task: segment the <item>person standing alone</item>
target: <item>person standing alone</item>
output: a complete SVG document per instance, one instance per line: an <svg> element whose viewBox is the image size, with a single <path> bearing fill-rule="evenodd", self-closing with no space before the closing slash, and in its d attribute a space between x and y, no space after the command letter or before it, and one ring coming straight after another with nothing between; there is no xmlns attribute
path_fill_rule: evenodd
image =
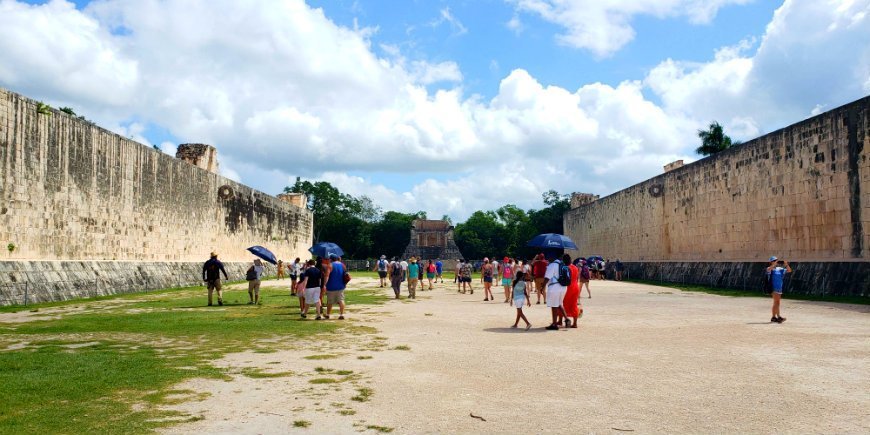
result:
<svg viewBox="0 0 870 435"><path fill-rule="evenodd" d="M217 259L218 255L216 252L211 252L210 259L204 263L202 272L203 280L207 283L208 295L208 306L213 306L213 291L217 292L218 303L219 307L223 305L222 296L222 287L220 278L220 274L222 271L224 278L228 280L227 274L222 263Z"/></svg>
<svg viewBox="0 0 870 435"><path fill-rule="evenodd" d="M780 304L783 291L784 278L786 273L791 273L792 271L787 261L781 260L774 256L769 258L769 265L766 270L772 291L772 298L773 298L771 322L778 323L783 323L786 319L781 316L780 309Z"/></svg>

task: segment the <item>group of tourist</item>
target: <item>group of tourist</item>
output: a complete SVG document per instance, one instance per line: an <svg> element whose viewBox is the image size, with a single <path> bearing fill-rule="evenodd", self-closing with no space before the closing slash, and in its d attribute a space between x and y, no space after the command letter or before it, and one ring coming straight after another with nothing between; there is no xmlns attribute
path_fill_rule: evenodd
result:
<svg viewBox="0 0 870 435"><path fill-rule="evenodd" d="M434 290L434 284L440 280L443 284L443 263L440 259L424 261L413 256L407 260L401 260L397 257L393 257L391 261L387 261L387 257L383 254L376 263L375 268L379 277L379 284L381 288L386 287L388 280L397 300L401 297L402 283L407 283L408 297L416 300L416 291L419 284L421 291Z"/></svg>
<svg viewBox="0 0 870 435"><path fill-rule="evenodd" d="M351 277L338 255L331 255L327 258L319 257L303 262L298 257L287 267L291 281L291 296L299 297L300 316L306 319L311 307L315 308L316 320L329 319L336 304L339 310L339 320L344 320L345 306L344 290ZM223 306L223 297L220 273L228 280L226 271L216 252L211 252L209 260L203 264L202 275L208 290L208 305L213 306L213 293L217 293L218 306ZM260 286L265 267L260 259L255 259L246 272L246 279L248 283L249 305L260 305ZM278 266L278 276L283 275L284 264L280 260ZM325 313L323 309L323 298L326 298Z"/></svg>

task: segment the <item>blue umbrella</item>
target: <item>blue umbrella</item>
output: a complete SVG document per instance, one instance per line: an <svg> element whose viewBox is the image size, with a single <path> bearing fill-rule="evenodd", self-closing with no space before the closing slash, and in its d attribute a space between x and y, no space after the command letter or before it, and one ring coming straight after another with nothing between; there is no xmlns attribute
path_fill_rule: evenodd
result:
<svg viewBox="0 0 870 435"><path fill-rule="evenodd" d="M587 261L595 261L602 260L603 262L604 258L602 256L598 255L593 255L589 257L588 256Z"/></svg>
<svg viewBox="0 0 870 435"><path fill-rule="evenodd" d="M266 248L258 245L247 248L247 250L256 256L272 264L277 265L277 261L275 255L270 251Z"/></svg>
<svg viewBox="0 0 870 435"><path fill-rule="evenodd" d="M340 257L344 255L343 251L337 244L329 242L320 242L309 248L309 251L316 256L319 256L325 258L329 258L330 255L336 255Z"/></svg>
<svg viewBox="0 0 870 435"><path fill-rule="evenodd" d="M547 233L543 234L540 234L536 236L527 243L527 246L540 248L561 249L578 249L575 243L571 239L564 235L551 233Z"/></svg>

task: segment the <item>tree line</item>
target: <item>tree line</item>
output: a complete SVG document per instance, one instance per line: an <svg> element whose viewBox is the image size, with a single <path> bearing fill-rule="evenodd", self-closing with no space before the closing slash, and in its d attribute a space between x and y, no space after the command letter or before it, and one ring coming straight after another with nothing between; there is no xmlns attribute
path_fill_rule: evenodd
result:
<svg viewBox="0 0 870 435"><path fill-rule="evenodd" d="M324 181L313 182L297 178L294 184L285 188L285 193L301 193L306 195L308 200L307 207L314 213L314 241L327 241L336 243L344 249L346 258L357 259L376 258L383 254L389 257L402 255L410 239L411 225L414 219L427 219L427 212L406 213L395 211L384 211L365 195L357 197L341 192L329 183ZM455 225L455 241L465 257L475 259L505 255L525 258L533 256L535 251L525 247L527 241L539 233L563 233L562 215L569 209L569 197L552 190L542 194L544 208L524 210L512 204L506 205L494 210L474 212L466 221ZM450 221L449 215L441 218Z"/></svg>

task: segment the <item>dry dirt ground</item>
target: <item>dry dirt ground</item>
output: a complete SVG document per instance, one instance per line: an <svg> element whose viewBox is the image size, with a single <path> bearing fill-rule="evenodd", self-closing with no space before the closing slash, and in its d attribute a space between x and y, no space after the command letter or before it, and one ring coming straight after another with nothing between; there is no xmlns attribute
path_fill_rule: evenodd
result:
<svg viewBox="0 0 870 435"><path fill-rule="evenodd" d="M341 433L389 431L396 433L746 433L869 433L870 421L870 307L784 300L782 313L789 319L783 325L769 324L769 299L733 298L638 284L594 281L592 299L581 299L586 311L578 330L544 331L550 315L543 304L525 310L533 325L531 331L509 329L515 310L500 302L484 302L481 288L472 295L458 295L453 285L438 285L435 290L419 293L416 302L397 301L351 313L349 323L374 327L379 332L300 343L298 350L264 354L240 351L217 364L240 370L250 367L289 375L270 378L233 377L233 381L195 380L179 387L210 394L204 399L173 406L204 419L170 428L169 433ZM357 279L354 284L372 286L372 280ZM310 381L329 378L336 383L317 384ZM370 397L358 392L370 388Z"/></svg>

